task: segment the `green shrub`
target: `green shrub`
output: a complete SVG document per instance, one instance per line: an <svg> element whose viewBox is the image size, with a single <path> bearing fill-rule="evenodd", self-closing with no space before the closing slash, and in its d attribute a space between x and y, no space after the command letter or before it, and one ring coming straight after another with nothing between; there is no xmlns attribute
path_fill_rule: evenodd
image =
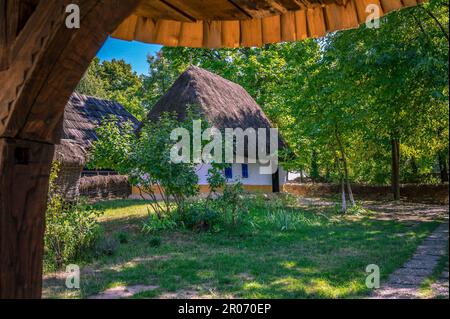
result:
<svg viewBox="0 0 450 319"><path fill-rule="evenodd" d="M95 254L97 257L105 255L108 256L112 256L117 251L119 244L119 240L113 237L108 237L101 240L97 241L95 247Z"/></svg>
<svg viewBox="0 0 450 319"><path fill-rule="evenodd" d="M223 194L214 201L214 205L218 211L222 211L222 216L228 225L236 226L244 215L248 214L248 208L246 204L246 199L244 195L244 191L241 183L237 183L224 185Z"/></svg>
<svg viewBox="0 0 450 319"><path fill-rule="evenodd" d="M172 230L176 228L177 224L174 218L174 215L170 213L168 214L156 214L151 212L148 208L148 216L147 220L143 223L142 230L144 233L148 234L166 230Z"/></svg>
<svg viewBox="0 0 450 319"><path fill-rule="evenodd" d="M124 232L120 232L115 236L117 236L117 240L118 240L120 244L125 244L129 242L129 237L128 233Z"/></svg>
<svg viewBox="0 0 450 319"><path fill-rule="evenodd" d="M154 236L149 239L149 245L152 247L158 247L160 246L162 242L161 238L157 236Z"/></svg>
<svg viewBox="0 0 450 319"><path fill-rule="evenodd" d="M208 231L212 229L220 223L220 214L213 208L211 204L213 202L212 198L207 200L200 200L193 202L187 203L182 214L178 214L178 223L182 225L186 228L197 231Z"/></svg>
<svg viewBox="0 0 450 319"><path fill-rule="evenodd" d="M103 213L87 204L85 200L81 200L74 203L68 203L64 199L58 192L58 188L55 183L60 167L59 162L54 162L51 172L50 178L49 197L47 205L46 218L46 229L44 241L45 246L44 253L44 259L45 263L48 268L61 268L63 265L81 257L82 253L93 246L100 233L100 227L96 219Z"/></svg>
<svg viewBox="0 0 450 319"><path fill-rule="evenodd" d="M276 209L268 211L267 219L269 223L273 224L278 230L285 231L296 230L298 226L301 222L301 219L298 213L286 208L281 207Z"/></svg>

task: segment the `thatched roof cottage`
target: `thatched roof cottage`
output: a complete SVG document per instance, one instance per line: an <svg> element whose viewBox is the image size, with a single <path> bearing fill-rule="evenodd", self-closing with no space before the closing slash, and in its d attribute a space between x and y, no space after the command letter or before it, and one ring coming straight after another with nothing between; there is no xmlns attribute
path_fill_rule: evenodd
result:
<svg viewBox="0 0 450 319"><path fill-rule="evenodd" d="M226 128L241 128L245 130L249 128L257 129L262 128L270 129L272 125L262 109L243 87L199 67L191 66L177 79L173 85L154 106L148 115L148 121L157 121L163 113L176 113L180 120L186 117L187 109L192 106L197 107L205 120L212 126L222 131ZM234 164L224 173L229 180L239 180L247 191L278 192L286 180L286 172L280 167L274 175L260 174L260 163L249 163L247 164ZM198 173L201 191L208 192L207 177L209 165L203 164L198 169ZM279 149L284 148L286 143L278 136ZM248 156L248 143L245 142L245 156ZM269 139L267 138L266 150L269 150Z"/></svg>
<svg viewBox="0 0 450 319"><path fill-rule="evenodd" d="M117 197L127 197L131 191L126 177L118 176L115 172L106 170L100 171L93 171L85 169L86 157L94 141L98 139L95 130L101 123L104 118L114 116L118 118L120 122L130 121L137 127L139 123L137 119L124 108L121 104L111 101L105 100L83 95L77 93L73 93L65 109L62 139L59 145L56 146L54 160L61 162L61 168L58 177L57 183L61 192L66 199L73 199L79 197L80 195L89 197L93 199Z"/></svg>

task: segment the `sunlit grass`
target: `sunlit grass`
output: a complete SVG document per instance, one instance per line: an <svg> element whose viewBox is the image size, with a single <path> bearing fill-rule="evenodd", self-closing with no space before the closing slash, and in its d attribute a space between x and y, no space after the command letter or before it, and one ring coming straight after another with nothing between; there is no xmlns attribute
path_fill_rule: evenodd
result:
<svg viewBox="0 0 450 319"><path fill-rule="evenodd" d="M158 289L138 294L135 298L156 298L171 294L204 296L218 298L342 298L365 297L370 291L365 285L365 269L368 264L377 264L381 268L382 280L411 257L419 243L438 225L434 222L422 223L406 223L373 219L368 216L339 217L331 207L328 211L320 207L320 215L314 207L296 210L295 214L302 214L296 229L282 231L274 224L267 221L267 211L262 208L251 208L251 217L259 227L240 227L216 233L199 233L188 231L170 231L157 234L161 239L161 246L153 247L149 244L150 236L142 233L140 228L148 213L146 202L125 200L100 203L95 206L106 211L100 220L106 231L106 236L113 236L119 231L129 234L129 242L119 245L114 255L91 258L84 263L81 290L78 297L86 297L118 285L157 285Z"/></svg>

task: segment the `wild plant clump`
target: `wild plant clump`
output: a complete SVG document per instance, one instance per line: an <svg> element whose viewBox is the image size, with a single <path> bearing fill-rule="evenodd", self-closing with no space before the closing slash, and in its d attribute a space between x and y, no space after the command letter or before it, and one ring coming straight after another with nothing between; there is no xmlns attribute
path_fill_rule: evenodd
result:
<svg viewBox="0 0 450 319"><path fill-rule="evenodd" d="M66 264L74 261L82 256L84 252L93 247L100 234L100 227L97 219L103 212L96 210L83 199L71 203L66 201L58 192L58 187L55 182L61 165L57 162L53 162L50 178L49 196L47 205L46 218L46 228L44 240L44 261L47 268L54 269L59 269Z"/></svg>

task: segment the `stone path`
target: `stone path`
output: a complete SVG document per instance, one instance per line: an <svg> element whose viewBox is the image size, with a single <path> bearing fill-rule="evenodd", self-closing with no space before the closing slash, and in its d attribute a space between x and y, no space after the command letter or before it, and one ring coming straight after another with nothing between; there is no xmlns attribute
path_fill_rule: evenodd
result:
<svg viewBox="0 0 450 319"><path fill-rule="evenodd" d="M134 286L120 286L108 289L100 293L100 294L89 297L88 299L114 299L129 298L141 292L143 292L153 290L154 290L160 287L156 286L153 286L138 285Z"/></svg>
<svg viewBox="0 0 450 319"><path fill-rule="evenodd" d="M425 279L431 275L438 264L440 258L446 254L449 237L449 224L447 220L435 230L429 237L424 240L417 250L413 257L400 268L390 275L389 279L378 289L372 294L371 298L378 299L404 299L421 298L420 289L420 285ZM441 287L447 286L447 297L448 295L448 267L447 269L447 279L443 278Z"/></svg>
<svg viewBox="0 0 450 319"><path fill-rule="evenodd" d="M446 267L440 277L436 282L431 285L432 293L434 298L449 298L449 267L448 260L446 266Z"/></svg>

